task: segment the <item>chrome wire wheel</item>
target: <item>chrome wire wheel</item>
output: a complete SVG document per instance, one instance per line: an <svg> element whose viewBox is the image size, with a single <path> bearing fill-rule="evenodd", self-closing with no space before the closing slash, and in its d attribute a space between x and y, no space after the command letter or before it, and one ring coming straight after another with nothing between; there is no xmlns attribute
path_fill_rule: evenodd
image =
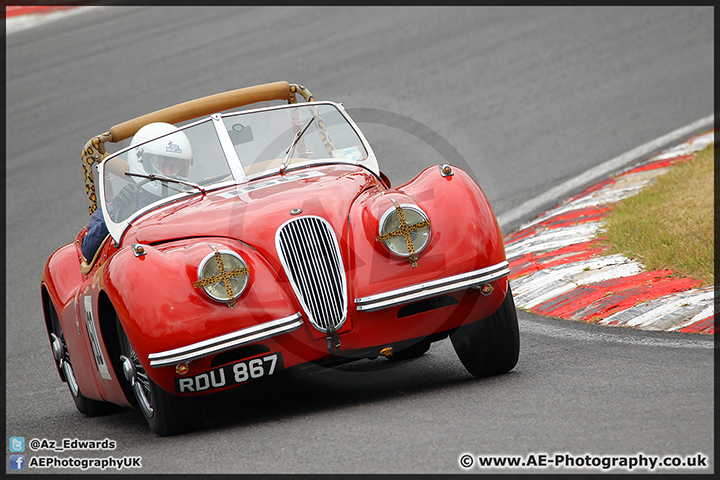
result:
<svg viewBox="0 0 720 480"><path fill-rule="evenodd" d="M54 331L59 331L61 336L59 338L55 333L51 333L52 347L54 356L60 368L63 372L72 396L76 398L80 396L80 390L75 376L62 332L59 325L53 325L54 328L58 328Z"/></svg>
<svg viewBox="0 0 720 480"><path fill-rule="evenodd" d="M129 381L131 385L139 406L143 413L148 418L152 418L154 414L154 410L152 402L152 396L150 380L146 372L140 362L136 353L130 344L128 339L121 327L119 325L120 339L121 361L125 378Z"/></svg>
<svg viewBox="0 0 720 480"><path fill-rule="evenodd" d="M127 336L117 315L116 320L118 338L120 370L115 370L127 380L123 388L129 401L135 405L142 413L152 431L161 436L173 435L189 431L200 427L204 420L203 411L195 409L195 399L175 396L164 390L150 378L140 361Z"/></svg>
<svg viewBox="0 0 720 480"><path fill-rule="evenodd" d="M62 327L56 311L52 307L51 312L51 318L52 332L50 335L53 354L58 365L64 375L72 396L75 400L80 397L80 390L73 370Z"/></svg>
<svg viewBox="0 0 720 480"><path fill-rule="evenodd" d="M79 387L71 364L66 352L66 358L63 363L63 368L69 388L73 397L78 397L80 393Z"/></svg>
<svg viewBox="0 0 720 480"><path fill-rule="evenodd" d="M67 384L76 407L84 415L93 417L110 413L114 410L114 406L105 402L89 398L84 396L81 390L72 365L71 359L60 320L54 306L50 303L48 306L48 314L50 318L50 337L52 352L62 378Z"/></svg>

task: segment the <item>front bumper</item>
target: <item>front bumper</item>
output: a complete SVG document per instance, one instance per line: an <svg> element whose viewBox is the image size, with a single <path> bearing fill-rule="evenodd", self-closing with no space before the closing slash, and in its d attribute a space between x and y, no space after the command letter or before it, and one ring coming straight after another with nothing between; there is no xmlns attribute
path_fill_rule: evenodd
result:
<svg viewBox="0 0 720 480"><path fill-rule="evenodd" d="M410 286L374 295L355 299L355 304L358 311L368 312L392 307L420 300L490 283L508 275L510 271L508 262L504 261L493 266L441 279Z"/></svg>
<svg viewBox="0 0 720 480"><path fill-rule="evenodd" d="M231 333L168 351L148 354L148 358L151 367L159 367L181 363L189 362L196 359L219 353L244 345L257 342L274 336L291 332L299 328L303 324L301 312L297 312L293 315L239 330Z"/></svg>

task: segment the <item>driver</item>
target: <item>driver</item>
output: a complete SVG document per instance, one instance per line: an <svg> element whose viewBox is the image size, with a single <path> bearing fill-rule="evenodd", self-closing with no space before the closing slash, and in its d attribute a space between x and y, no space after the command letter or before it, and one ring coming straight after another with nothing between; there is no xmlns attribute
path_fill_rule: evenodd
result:
<svg viewBox="0 0 720 480"><path fill-rule="evenodd" d="M142 144L137 148L129 152L128 164L130 172L142 174L158 174L179 177L187 179L192 159L192 149L189 141L184 133L171 124L158 122L146 125L139 130L132 139L131 146ZM142 186L148 192L160 196L162 186L160 182L149 182ZM165 135L165 136L144 144L147 140Z"/></svg>
<svg viewBox="0 0 720 480"><path fill-rule="evenodd" d="M147 174L156 174L187 179L192 161L192 148L187 136L173 125L161 122L147 124L139 129L132 140L130 146L140 145L128 152L128 165L130 173ZM142 178L135 177L135 183L142 184L140 190L134 185L128 185L116 196L112 204L107 206L112 210L122 208L137 201L134 211L162 198L164 185L157 181L146 181ZM109 232L105 223L101 207L97 208L90 220L86 234L82 240L81 250L86 262L90 261ZM145 143L154 137L156 140Z"/></svg>

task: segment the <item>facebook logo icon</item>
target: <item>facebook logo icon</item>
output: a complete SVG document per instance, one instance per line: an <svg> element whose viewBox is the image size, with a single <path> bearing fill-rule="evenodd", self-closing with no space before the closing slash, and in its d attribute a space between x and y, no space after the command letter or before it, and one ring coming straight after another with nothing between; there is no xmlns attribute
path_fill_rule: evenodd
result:
<svg viewBox="0 0 720 480"><path fill-rule="evenodd" d="M24 437L10 437L10 451L15 452L24 452L25 448L25 441Z"/></svg>
<svg viewBox="0 0 720 480"><path fill-rule="evenodd" d="M24 455L10 455L9 462L9 466L11 470L24 470L25 466Z"/></svg>

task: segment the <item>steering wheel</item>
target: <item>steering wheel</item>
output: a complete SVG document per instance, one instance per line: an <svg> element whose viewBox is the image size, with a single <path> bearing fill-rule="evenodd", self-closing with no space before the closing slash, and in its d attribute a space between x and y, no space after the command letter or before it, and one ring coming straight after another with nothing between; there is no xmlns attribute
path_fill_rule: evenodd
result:
<svg viewBox="0 0 720 480"><path fill-rule="evenodd" d="M142 186L152 181L152 179L142 179L139 183L125 185L119 193L115 197L113 201L113 220L117 222L129 217L133 213L137 210L137 202L139 193Z"/></svg>

